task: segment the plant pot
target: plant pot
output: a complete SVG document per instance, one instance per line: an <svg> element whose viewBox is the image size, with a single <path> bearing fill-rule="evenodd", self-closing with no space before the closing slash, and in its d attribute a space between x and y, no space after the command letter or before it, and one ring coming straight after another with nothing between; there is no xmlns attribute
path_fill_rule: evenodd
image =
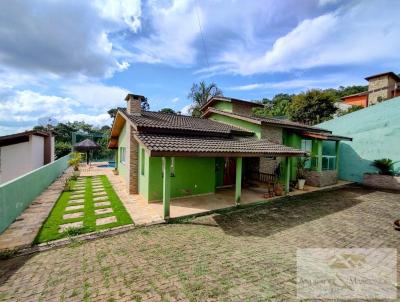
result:
<svg viewBox="0 0 400 302"><path fill-rule="evenodd" d="M283 189L281 185L279 184L278 183L275 187L275 188L274 192L276 196L282 196L283 194Z"/></svg>
<svg viewBox="0 0 400 302"><path fill-rule="evenodd" d="M298 188L299 190L303 190L304 189L305 181L307 180L303 179L298 179Z"/></svg>
<svg viewBox="0 0 400 302"><path fill-rule="evenodd" d="M73 176L75 177L79 177L80 176L80 172L78 169L77 171L73 171Z"/></svg>

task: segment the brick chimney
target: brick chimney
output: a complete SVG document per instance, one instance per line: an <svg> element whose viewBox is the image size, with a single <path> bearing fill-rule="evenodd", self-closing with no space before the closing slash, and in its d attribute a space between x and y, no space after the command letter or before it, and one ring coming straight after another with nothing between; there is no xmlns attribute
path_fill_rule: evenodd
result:
<svg viewBox="0 0 400 302"><path fill-rule="evenodd" d="M141 103L143 98L144 100L144 96L132 94L128 94L125 99L127 102L127 113L131 115L141 115Z"/></svg>

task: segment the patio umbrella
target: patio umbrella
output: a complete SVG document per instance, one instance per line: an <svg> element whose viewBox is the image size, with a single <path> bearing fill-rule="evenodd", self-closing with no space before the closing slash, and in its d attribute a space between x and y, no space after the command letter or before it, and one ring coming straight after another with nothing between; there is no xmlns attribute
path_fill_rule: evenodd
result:
<svg viewBox="0 0 400 302"><path fill-rule="evenodd" d="M87 164L89 164L89 152L96 149L100 148L100 146L96 143L89 139L86 139L74 145L74 149L79 152L86 152L87 156Z"/></svg>

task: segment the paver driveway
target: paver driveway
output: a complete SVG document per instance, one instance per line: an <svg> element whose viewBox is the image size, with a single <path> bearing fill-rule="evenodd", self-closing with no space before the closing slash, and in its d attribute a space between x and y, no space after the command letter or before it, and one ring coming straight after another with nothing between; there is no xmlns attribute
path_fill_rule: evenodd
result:
<svg viewBox="0 0 400 302"><path fill-rule="evenodd" d="M296 300L296 267L295 258L296 248L315 247L398 247L400 243L400 232L392 230L392 222L400 216L400 195L354 187L346 188L300 196L258 207L221 215L203 217L180 224L162 225L139 229L120 235L37 254L33 256L16 258L0 262L0 299L16 301L48 300L146 301L203 300L234 301L285 301Z"/></svg>

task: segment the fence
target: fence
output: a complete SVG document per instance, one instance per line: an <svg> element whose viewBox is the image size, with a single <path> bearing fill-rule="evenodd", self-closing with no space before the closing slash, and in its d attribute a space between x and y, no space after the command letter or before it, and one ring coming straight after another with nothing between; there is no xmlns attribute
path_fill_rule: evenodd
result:
<svg viewBox="0 0 400 302"><path fill-rule="evenodd" d="M58 177L67 169L69 156L67 155L55 161L30 172L4 184L0 185L0 235L32 202L38 196Z"/></svg>

